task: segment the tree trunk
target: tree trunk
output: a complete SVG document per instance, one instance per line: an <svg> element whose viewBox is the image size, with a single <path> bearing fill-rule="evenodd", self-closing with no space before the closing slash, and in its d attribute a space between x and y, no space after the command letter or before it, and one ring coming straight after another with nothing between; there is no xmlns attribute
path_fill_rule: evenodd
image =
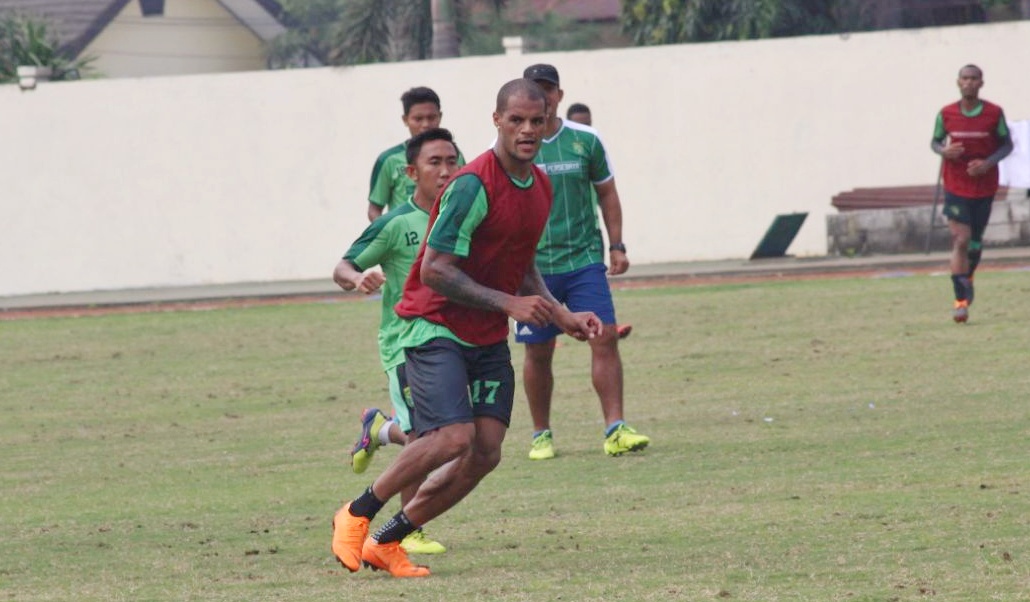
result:
<svg viewBox="0 0 1030 602"><path fill-rule="evenodd" d="M417 9L405 5L394 17L389 27L389 52L391 60L400 61L417 60L423 58L420 54L418 40L418 20Z"/></svg>
<svg viewBox="0 0 1030 602"><path fill-rule="evenodd" d="M432 24L432 58L449 58L459 56L459 42L455 19L454 0L431 0Z"/></svg>

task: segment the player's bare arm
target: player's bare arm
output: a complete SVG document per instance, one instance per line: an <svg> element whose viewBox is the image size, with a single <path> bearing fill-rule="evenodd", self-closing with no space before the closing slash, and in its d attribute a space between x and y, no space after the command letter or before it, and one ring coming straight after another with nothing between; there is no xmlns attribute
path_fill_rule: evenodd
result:
<svg viewBox="0 0 1030 602"><path fill-rule="evenodd" d="M556 304L550 299L537 295L525 296L515 296L481 285L468 276L459 266L461 258L455 255L439 252L427 246L423 260L420 275L424 283L455 302L471 307L503 313L520 322L524 322L537 326L543 326L550 323Z"/></svg>
<svg viewBox="0 0 1030 602"><path fill-rule="evenodd" d="M522 296L526 296L535 295L543 297L557 306L559 304L547 287L538 269L534 260L530 264L529 268L524 277L519 289L518 294Z"/></svg>
<svg viewBox="0 0 1030 602"><path fill-rule="evenodd" d="M621 203L614 178L611 178L605 182L594 185L598 198L598 203L607 232L609 243L613 245L623 243ZM626 252L619 250L610 250L608 275L616 275L625 273L630 265Z"/></svg>
<svg viewBox="0 0 1030 602"><path fill-rule="evenodd" d="M385 208L374 203L370 202L368 203L367 216L370 223L382 215Z"/></svg>
<svg viewBox="0 0 1030 602"><path fill-rule="evenodd" d="M581 341L594 338L603 332L603 322L592 312L581 312L573 313L555 300L546 285L533 260L523 280L519 290L519 295L538 295L544 297L553 304L555 309L552 316L553 323L569 335Z"/></svg>
<svg viewBox="0 0 1030 602"><path fill-rule="evenodd" d="M357 290L365 294L370 294L380 289L385 281L385 277L379 269L363 272L359 271L350 261L344 259L339 262L334 270L333 277L334 281L344 290L348 291Z"/></svg>

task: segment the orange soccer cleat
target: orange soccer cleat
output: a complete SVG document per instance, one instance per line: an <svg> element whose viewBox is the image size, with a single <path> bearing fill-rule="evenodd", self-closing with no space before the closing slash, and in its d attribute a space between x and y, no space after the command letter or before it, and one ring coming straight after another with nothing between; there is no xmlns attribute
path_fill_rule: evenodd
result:
<svg viewBox="0 0 1030 602"><path fill-rule="evenodd" d="M431 574L427 566L413 565L410 561L407 554L398 541L381 544L370 538L365 541L361 551L361 556L365 565L374 570L385 570L395 577L425 577Z"/></svg>
<svg viewBox="0 0 1030 602"><path fill-rule="evenodd" d="M349 512L350 504L348 501L335 515L333 521L332 550L337 560L352 573L358 571L361 567L362 546L367 537L370 519L366 517L354 516Z"/></svg>
<svg viewBox="0 0 1030 602"><path fill-rule="evenodd" d="M962 300L956 300L954 305L953 314L953 318L956 323L965 323L968 319L968 313L969 301L964 299Z"/></svg>

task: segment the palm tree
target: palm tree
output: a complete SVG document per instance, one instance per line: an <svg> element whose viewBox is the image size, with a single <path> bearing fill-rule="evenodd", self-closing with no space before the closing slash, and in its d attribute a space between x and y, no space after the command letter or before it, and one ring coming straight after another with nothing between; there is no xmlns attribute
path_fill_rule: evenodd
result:
<svg viewBox="0 0 1030 602"><path fill-rule="evenodd" d="M460 43L458 33L453 0L431 0L432 39L432 58L446 58L459 56L459 47Z"/></svg>
<svg viewBox="0 0 1030 602"><path fill-rule="evenodd" d="M289 29L269 50L275 64L289 64L287 58L305 51L311 53L325 63L333 65L448 57L459 56L461 33L472 27L473 4L479 4L487 0L282 0ZM504 7L506 0L489 0L488 5L497 12Z"/></svg>

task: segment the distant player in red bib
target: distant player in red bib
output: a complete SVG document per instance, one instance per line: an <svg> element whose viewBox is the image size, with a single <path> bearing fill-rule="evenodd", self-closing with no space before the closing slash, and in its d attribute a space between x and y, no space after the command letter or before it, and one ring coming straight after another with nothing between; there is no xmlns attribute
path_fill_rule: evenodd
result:
<svg viewBox="0 0 1030 602"><path fill-rule="evenodd" d="M359 496L346 504L334 515L332 549L337 559L352 572L364 564L399 577L428 577L428 567L412 565L400 543L405 537L458 503L500 462L501 448L513 409L515 380L508 343L509 319L542 327L551 323L576 339L585 340L600 336L603 324L592 312L573 313L558 303L548 290L535 264L535 250L551 211L552 191L546 174L533 164L546 124L547 98L541 88L531 80L519 79L509 82L499 90L493 120L499 134L495 146L460 170L440 194L430 213L428 233L407 279L395 312L408 321L399 343L405 350L406 376L413 404L412 425L417 438L406 445L387 470ZM411 500L369 538L369 524L387 501L406 487L428 475Z"/></svg>
<svg viewBox="0 0 1030 602"><path fill-rule="evenodd" d="M945 199L943 213L948 221L952 243L950 266L955 299L953 311L954 322L966 323L974 296L973 276L981 257L983 235L989 220L993 201L998 189L998 163L1012 151L1013 146L1003 111L999 106L979 98L979 90L984 85L982 70L973 64L960 68L957 82L962 99L943 107L937 116L931 148L942 157L942 171Z"/></svg>

